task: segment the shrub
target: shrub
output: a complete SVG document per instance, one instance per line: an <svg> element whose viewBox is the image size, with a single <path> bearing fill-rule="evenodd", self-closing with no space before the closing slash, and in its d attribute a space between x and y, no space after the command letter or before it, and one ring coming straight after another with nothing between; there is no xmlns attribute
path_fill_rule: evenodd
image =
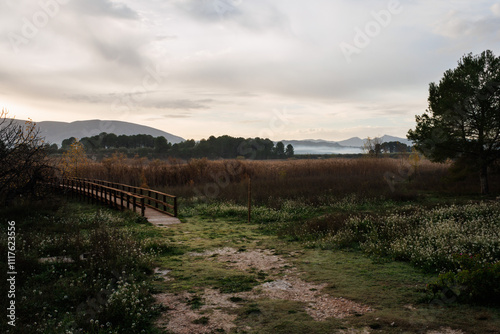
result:
<svg viewBox="0 0 500 334"><path fill-rule="evenodd" d="M20 273L16 282L16 298L20 299L16 312L19 319L30 319L16 324L16 331L26 333L121 333L154 332L153 319L157 313L151 297L153 258L144 248L147 243L138 241L138 237L132 233L136 216L115 214L110 211L96 211L74 204L67 204L56 212L47 210L35 212L29 210L20 214L8 213L9 218L18 221L16 240L17 253L16 262L16 270ZM0 251L6 244L4 226L0 227ZM165 251L166 244L157 244L156 252ZM0 331L5 332L4 324L0 324ZM6 213L1 211L0 218ZM149 245L151 251L155 247Z"/></svg>
<svg viewBox="0 0 500 334"><path fill-rule="evenodd" d="M452 291L455 295L458 301L464 302L486 304L493 304L500 305L500 261L493 263L485 263L481 256L477 255L472 256L466 255L455 256L460 266L459 271L449 271L439 275L437 281L428 285L428 290L435 294L445 291Z"/></svg>
<svg viewBox="0 0 500 334"><path fill-rule="evenodd" d="M410 261L415 265L430 271L445 271L459 269L462 262L458 260L455 254L478 254L484 263L493 263L500 260L500 203L492 202L485 202L477 204L454 205L426 210L419 208L404 207L402 211L411 211L407 213L399 212L383 217L366 216L362 217L351 217L337 233L332 233L319 240L318 244L324 248L339 247L359 247L367 253L384 256L390 256L400 260Z"/></svg>

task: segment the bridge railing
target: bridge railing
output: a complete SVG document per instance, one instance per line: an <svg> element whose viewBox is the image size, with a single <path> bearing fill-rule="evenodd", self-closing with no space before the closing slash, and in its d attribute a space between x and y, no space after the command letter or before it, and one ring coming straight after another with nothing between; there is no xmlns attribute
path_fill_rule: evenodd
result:
<svg viewBox="0 0 500 334"><path fill-rule="evenodd" d="M60 189L64 191L68 191L74 195L82 198L86 198L92 202L101 202L112 207L123 210L126 209L131 209L136 213L138 209L143 217L145 214L145 197L126 191L83 179L71 178L63 178L59 179L54 179L52 182L53 187Z"/></svg>
<svg viewBox="0 0 500 334"><path fill-rule="evenodd" d="M152 208L174 217L177 217L178 212L177 197L172 195L149 189L140 187L136 187L124 184L106 181L102 180L90 179L80 179L98 184L109 187L121 190L138 195L145 198L145 205Z"/></svg>

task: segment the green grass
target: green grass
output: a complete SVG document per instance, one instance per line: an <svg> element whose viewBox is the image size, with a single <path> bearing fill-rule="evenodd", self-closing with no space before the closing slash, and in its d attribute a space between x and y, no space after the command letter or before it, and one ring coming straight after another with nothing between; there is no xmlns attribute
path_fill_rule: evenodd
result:
<svg viewBox="0 0 500 334"><path fill-rule="evenodd" d="M303 303L293 301L260 299L256 300L238 300L237 319L238 333L330 333L335 329L368 328L375 333L421 333L432 329L437 330L444 326L461 329L468 333L500 333L500 310L492 307L458 304L452 299L431 294L426 289L426 285L436 279L437 274L425 271L407 262L396 261L390 257L366 254L359 246L351 249L326 249L315 242L331 231L342 229L344 221L351 215L359 213L375 217L386 215L395 210L415 212L414 206L433 208L440 202L433 198L412 203L377 200L359 200L352 197L331 207L305 207L284 206L279 213L267 208L256 208L259 213L251 224L246 223L246 209L229 203L195 204L184 217L186 223L173 228L172 240L186 248L187 252L201 252L223 247L231 247L245 251L256 249L272 249L299 270L301 278L307 281L328 284L322 291L334 297L341 297L372 306L375 311L362 315L339 319L330 318L323 322L315 321L305 312ZM163 265L172 270L173 281L162 284L166 291L178 292L184 290L201 293L205 287L220 288L220 279L230 277L243 277L248 274L215 261L207 261L205 256L194 256L185 254L164 259ZM265 282L265 273L252 277L259 283ZM445 205L454 201L444 199ZM304 227L300 233L300 228L293 230L297 226Z"/></svg>
<svg viewBox="0 0 500 334"><path fill-rule="evenodd" d="M345 248L327 246L325 240L342 230L351 217L367 217L374 222L381 222L396 211L411 215L424 211L431 215L435 206L452 204L454 200L423 196L412 202L390 201L382 198L368 199L349 196L340 201L324 200L322 204L312 206L289 200L281 202L279 208L254 207L252 223L248 223L246 207L230 203L192 203L181 210L184 223L160 229L153 226L134 214L117 212L77 203L57 203L51 206L40 206L29 212L24 208L4 209L0 215L5 219L16 220L22 257L18 259L20 298L26 297L19 311L20 319L34 319L24 322L37 321L39 332L61 333L77 324L89 333L138 332L138 327L151 334L157 331L152 324L160 309L152 307L151 293L193 293L187 303L192 310L201 311L205 305L204 290L210 288L228 294L230 300L240 307L223 311L236 315L234 333L330 333L345 329L368 329L373 333L422 333L448 326L469 333L500 333L500 310L494 307L460 304L447 294L432 295L425 286L437 278L437 273L429 272L389 255L375 252L370 253L357 240ZM297 275L304 281L327 285L321 292L334 297L341 297L371 306L375 311L360 315L316 321L305 311L307 304L291 300L251 299L237 295L267 281L283 275L283 271L268 272L261 270L242 271L201 253L224 247L231 247L241 252L263 249L271 250L297 269ZM111 318L112 327L102 329L77 310L79 305L99 305L99 298L111 301L106 309L96 309L94 313ZM97 259L66 264L40 264L37 259L43 256L68 255L75 259L82 253L101 254L104 261ZM126 314L130 301L137 298L143 301L144 321L131 327L135 318ZM167 280L155 278L151 270L156 266L170 270ZM210 311L202 311L194 323L201 326L209 324ZM92 241L106 241L111 247L94 247ZM109 293L99 294L109 283L112 287ZM33 327L24 327L25 332L33 333ZM119 279L126 262L125 274ZM465 199L455 203L463 206Z"/></svg>

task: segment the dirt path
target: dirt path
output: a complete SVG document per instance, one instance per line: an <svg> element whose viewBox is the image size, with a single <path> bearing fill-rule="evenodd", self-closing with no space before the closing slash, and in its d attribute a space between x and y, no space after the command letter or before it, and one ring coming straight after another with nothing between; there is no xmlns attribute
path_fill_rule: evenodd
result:
<svg viewBox="0 0 500 334"><path fill-rule="evenodd" d="M371 284L376 288L382 284L389 286L391 277L379 271L376 275L368 270L379 270L365 263L357 269L361 263L353 256L333 258L320 251L316 253L262 232L259 225L247 224L228 220L192 218L190 222L183 224L174 224L162 229L165 236L181 249L186 250L165 257L157 271L159 290L164 292L155 296L158 303L166 309L157 321L157 326L170 334L227 333L361 333L366 334L386 332L396 333L453 334L466 334L442 325L433 324L429 327L420 324L423 317L417 315L413 321L401 317L401 312L410 316L420 314L420 307L408 306L395 317L388 310L396 309L392 305L378 306L370 305L370 299L359 293L355 285L346 291L357 297L356 301L344 297L345 284L369 284L361 290L371 293ZM341 268L356 277L349 278L347 274L328 276L329 269L322 270L323 265L329 268ZM362 270L373 279L365 280L358 279ZM335 261L343 261L341 265L335 265ZM310 276L311 268L316 275Z"/></svg>
<svg viewBox="0 0 500 334"><path fill-rule="evenodd" d="M193 310L188 303L194 298L196 294L186 292L178 294L164 293L156 296L158 301L170 309L158 320L158 325L174 333L182 334L203 333L210 333L216 330L222 330L226 332L237 326L233 323L237 316L231 311L242 306L234 300L280 299L304 303L306 312L316 321L323 321L330 317L341 318L363 314L372 310L369 306L359 304L343 298L334 298L320 291L327 285L325 284L319 285L303 281L299 276L297 270L281 257L276 255L270 250L254 250L241 252L233 248L223 248L201 253L191 253L190 256L203 256L208 261L214 261L226 263L228 267L248 273L257 271L266 275L267 281L254 287L251 291L235 293L221 293L217 290L205 289L202 298L203 305L197 310ZM167 275L166 279L171 279Z"/></svg>

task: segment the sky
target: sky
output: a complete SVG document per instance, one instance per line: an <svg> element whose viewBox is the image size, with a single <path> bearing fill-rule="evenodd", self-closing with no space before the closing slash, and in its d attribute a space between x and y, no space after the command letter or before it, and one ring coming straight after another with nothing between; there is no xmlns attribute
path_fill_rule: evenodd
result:
<svg viewBox="0 0 500 334"><path fill-rule="evenodd" d="M469 53L477 54L488 49L500 56L500 1L383 0L122 0L42 0L38 1L0 0L0 107L9 109L9 116L36 121L117 120L147 125L189 139L197 140L211 136L263 137L275 140L310 139L341 140L357 136L362 138L389 135L405 137L408 130L415 127L415 116L426 111L429 83L439 81L445 71L455 67L462 56Z"/></svg>

